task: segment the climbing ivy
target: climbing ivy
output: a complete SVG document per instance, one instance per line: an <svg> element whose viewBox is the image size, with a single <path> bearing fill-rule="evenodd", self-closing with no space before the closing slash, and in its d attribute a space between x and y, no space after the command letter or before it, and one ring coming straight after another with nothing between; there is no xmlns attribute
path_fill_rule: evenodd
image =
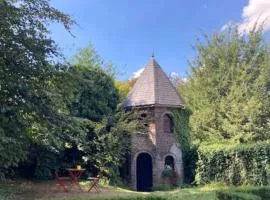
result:
<svg viewBox="0 0 270 200"><path fill-rule="evenodd" d="M183 152L187 150L189 150L190 146L189 133L189 117L191 113L192 112L188 109L186 108L184 109L176 109L172 111L174 124L174 132L175 132L181 147L181 149Z"/></svg>
<svg viewBox="0 0 270 200"><path fill-rule="evenodd" d="M191 113L190 109L186 108L184 109L175 109L172 111L174 124L174 133L175 133L181 148L183 157L185 179L185 183L190 183L194 181L195 175L195 166L197 158L197 150L196 146L191 146L190 143L190 132L189 121L189 117Z"/></svg>

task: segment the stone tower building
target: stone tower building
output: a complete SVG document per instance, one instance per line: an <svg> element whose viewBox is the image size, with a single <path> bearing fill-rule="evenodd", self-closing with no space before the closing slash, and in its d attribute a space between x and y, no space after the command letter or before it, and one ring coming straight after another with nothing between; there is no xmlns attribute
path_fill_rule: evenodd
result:
<svg viewBox="0 0 270 200"><path fill-rule="evenodd" d="M148 121L148 133L136 133L132 134L132 142L130 166L130 175L132 188L139 191L146 191L151 190L152 187L162 184L162 173L166 165L171 166L177 174L176 178L178 183L183 182L183 168L181 148L177 142L176 135L173 131L173 120L172 109L183 109L183 102L181 96L179 95L167 76L153 57L152 57L133 87L124 103L124 108L135 108L143 111L143 117L147 117Z"/></svg>

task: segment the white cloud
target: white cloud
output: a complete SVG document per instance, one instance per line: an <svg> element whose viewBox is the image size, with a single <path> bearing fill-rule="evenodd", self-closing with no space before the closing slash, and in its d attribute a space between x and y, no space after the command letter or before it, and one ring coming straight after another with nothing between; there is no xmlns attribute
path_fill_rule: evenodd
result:
<svg viewBox="0 0 270 200"><path fill-rule="evenodd" d="M175 83L180 82L186 82L188 80L186 76L180 76L179 73L175 72L171 72L169 78L170 76L170 78L172 82L177 82Z"/></svg>
<svg viewBox="0 0 270 200"><path fill-rule="evenodd" d="M243 8L242 15L242 21L239 25L239 29L240 33L242 33L249 32L254 26L257 22L260 25L262 25L265 31L269 31L270 29L270 0L249 0L249 1L248 5Z"/></svg>
<svg viewBox="0 0 270 200"><path fill-rule="evenodd" d="M183 77L182 80L183 82L187 82L188 80L188 78L187 77Z"/></svg>
<svg viewBox="0 0 270 200"><path fill-rule="evenodd" d="M140 69L133 73L131 79L137 78L141 75L144 70L144 68L140 68Z"/></svg>
<svg viewBox="0 0 270 200"><path fill-rule="evenodd" d="M172 72L169 74L171 75L169 76L174 78L175 77L179 77L179 74L176 72Z"/></svg>

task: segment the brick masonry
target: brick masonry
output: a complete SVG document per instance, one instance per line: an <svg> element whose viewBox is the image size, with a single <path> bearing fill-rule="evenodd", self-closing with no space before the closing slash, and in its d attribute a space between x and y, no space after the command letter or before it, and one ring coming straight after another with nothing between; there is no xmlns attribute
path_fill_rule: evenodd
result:
<svg viewBox="0 0 270 200"><path fill-rule="evenodd" d="M182 154L181 149L177 141L175 133L164 132L164 118L165 114L170 114L172 108L164 107L153 107L150 109L145 109L149 118L148 133L132 133L131 164L130 168L131 176L131 180L132 188L136 191L136 172L136 168L137 156L141 153L147 153L152 156L153 176L153 186L156 186L162 184L162 179L161 174L164 169L165 165L165 158L170 155L174 158L174 162L175 170L178 175L178 181L180 185L183 181L183 171Z"/></svg>
<svg viewBox="0 0 270 200"><path fill-rule="evenodd" d="M144 70L132 88L123 104L123 108L137 108L146 112L149 120L148 127L148 131L145 133L133 133L132 136L131 158L129 166L129 175L131 179L132 188L136 190L137 183L136 182L136 168L137 158L140 153L148 153L152 158L153 186L156 186L162 183L161 173L164 169L166 156L172 156L174 159L174 166L175 170L178 175L178 182L183 183L183 168L181 147L179 145L175 136L176 134L170 132L168 127L164 130L164 125L165 115L170 113L172 109L179 109L183 108L183 101L180 95L170 81L168 77L157 62L153 56L146 66ZM167 116L165 124L171 123Z"/></svg>

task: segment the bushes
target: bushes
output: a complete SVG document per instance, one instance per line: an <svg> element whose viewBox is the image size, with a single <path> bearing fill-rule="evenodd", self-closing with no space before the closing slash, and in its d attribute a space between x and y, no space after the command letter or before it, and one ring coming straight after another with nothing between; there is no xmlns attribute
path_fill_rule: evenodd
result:
<svg viewBox="0 0 270 200"><path fill-rule="evenodd" d="M270 183L270 147L269 140L265 142L261 142L250 144L232 146L234 145L226 145L222 144L208 145L205 144L200 146L198 150L198 158L196 171L196 175L195 179L198 184L205 184L213 181L236 185L246 184L259 185L265 185Z"/></svg>
<svg viewBox="0 0 270 200"><path fill-rule="evenodd" d="M184 168L184 180L186 184L194 184L194 182L196 171L196 163L198 159L198 155L197 150L198 147L196 145L192 145L188 151L187 150L183 156Z"/></svg>

